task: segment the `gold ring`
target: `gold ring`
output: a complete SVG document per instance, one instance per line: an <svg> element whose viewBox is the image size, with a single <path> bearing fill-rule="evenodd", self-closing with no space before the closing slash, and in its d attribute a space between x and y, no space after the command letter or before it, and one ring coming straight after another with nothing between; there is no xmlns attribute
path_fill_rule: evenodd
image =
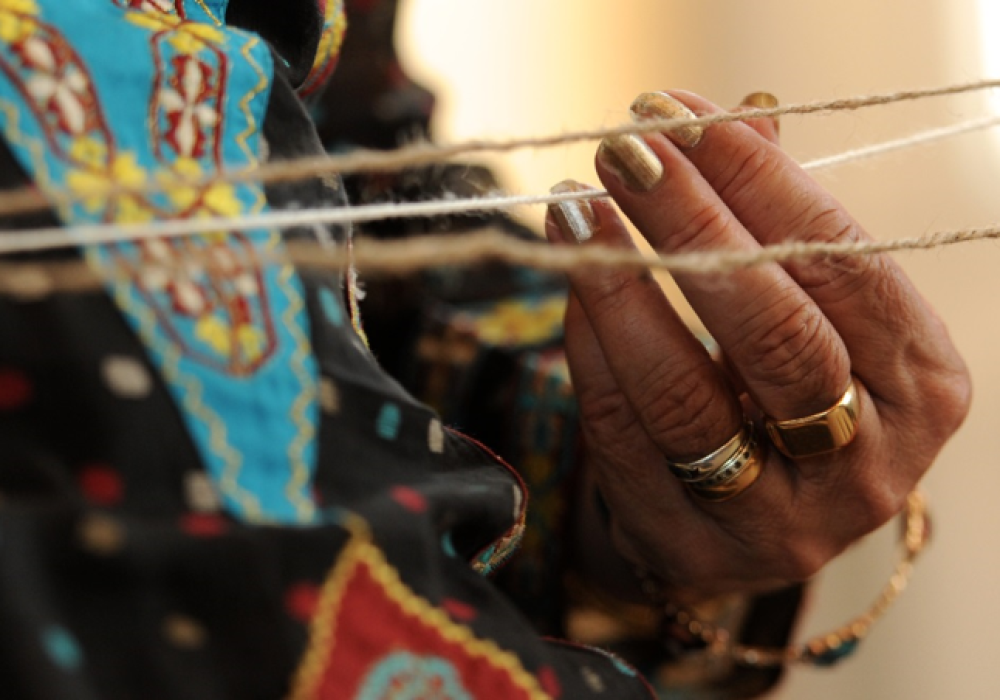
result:
<svg viewBox="0 0 1000 700"><path fill-rule="evenodd" d="M750 425L747 421L733 437L720 447L708 455L692 462L678 462L667 460L668 467L677 478L685 482L698 481L715 472L731 460L747 439L747 435L750 429Z"/></svg>
<svg viewBox="0 0 1000 700"><path fill-rule="evenodd" d="M734 455L714 472L696 481L687 481L686 485L693 494L704 500L719 502L731 499L746 491L759 477L763 469L765 458L763 447L756 438L756 433L749 424L741 433L744 437Z"/></svg>
<svg viewBox="0 0 1000 700"><path fill-rule="evenodd" d="M860 406L853 377L847 389L835 405L829 409L803 418L786 420L766 419L766 429L770 440L783 454L792 459L810 457L838 450L849 444L855 438L859 422Z"/></svg>

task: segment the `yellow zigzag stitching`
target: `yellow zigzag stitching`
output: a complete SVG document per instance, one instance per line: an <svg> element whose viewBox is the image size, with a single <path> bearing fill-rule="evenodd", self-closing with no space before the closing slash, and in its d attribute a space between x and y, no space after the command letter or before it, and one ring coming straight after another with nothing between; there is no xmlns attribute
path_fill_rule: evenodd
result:
<svg viewBox="0 0 1000 700"><path fill-rule="evenodd" d="M308 522L315 517L315 507L312 501L301 492L310 479L309 468L303 457L303 452L315 436L315 427L306 414L308 407L316 398L318 391L313 378L306 368L306 361L312 352L309 342L295 322L295 315L304 308L304 302L290 282L295 270L289 265L282 265L278 275L278 283L290 303L282 319L296 344L290 364L303 389L292 405L290 413L299 432L287 450L292 472L285 490L286 497L294 505L299 521ZM241 99L240 106L247 118L247 128L237 136L237 142L243 150L250 164L256 164L258 159L248 144L248 139L259 131L250 106L254 98L267 88L269 83L266 73L253 57L252 50L259 42L255 37L243 45L241 52L246 61L260 75L260 80L254 88ZM265 202L263 188L258 185L248 185L258 197L251 209L254 214L264 208ZM268 252L272 251L281 244L281 235L271 231L267 244Z"/></svg>
<svg viewBox="0 0 1000 700"><path fill-rule="evenodd" d="M258 160L253 150L248 146L248 139L255 134L259 133L258 125L250 106L253 99L267 88L269 83L267 74L259 64L254 60L252 50L261 42L255 37L251 37L241 48L241 54L247 62L259 76L259 82L240 101L239 106L246 116L247 128L236 136L237 143L244 152L247 158L247 166L257 165ZM263 195L263 187L259 185L250 185L261 199ZM262 198L259 205L263 205Z"/></svg>
<svg viewBox="0 0 1000 700"><path fill-rule="evenodd" d="M368 536L355 532L355 534L341 552L323 587L317 613L311 622L309 646L298 671L288 700L315 700L322 673L336 650L331 648L336 629L336 617L341 608L344 591L358 565L366 564L373 577L408 616L416 618L438 632L446 641L460 645L471 656L488 659L497 667L504 670L528 695L531 700L553 700L540 686L537 679L526 671L516 655L497 646L493 641L477 638L470 629L453 621L445 611L432 605L409 589Z"/></svg>
<svg viewBox="0 0 1000 700"><path fill-rule="evenodd" d="M215 16L207 6L203 0L195 0L197 4L201 7L210 19L218 26L222 26L223 22Z"/></svg>
<svg viewBox="0 0 1000 700"><path fill-rule="evenodd" d="M316 400L318 391L314 379L306 367L306 361L312 351L308 341L295 321L295 316L304 306L301 297L289 283L295 271L290 265L283 265L279 273L278 279L290 302L283 320L295 342L295 351L290 361L292 369L302 386L302 390L294 402L291 411L292 418L298 429L298 434L289 446L288 454L292 469L292 474L286 489L287 497L295 506L299 518L306 522L311 521L315 514L315 507L312 501L303 495L303 488L307 486L310 477L309 468L304 459L303 453L315 436L315 426L306 413L309 406Z"/></svg>
<svg viewBox="0 0 1000 700"><path fill-rule="evenodd" d="M228 444L226 426L212 410L202 402L202 385L198 379L182 372L180 365L182 355L173 343L167 340L163 352L163 363L161 371L167 380L183 388L183 400L187 409L208 427L212 452L223 458L225 465L220 483L223 493L238 501L249 519L260 519L259 501L253 493L241 487L238 482L238 475L242 465L242 455ZM156 335L157 321L155 315L143 304L132 304L131 297L135 288L128 282L114 284L114 292L119 305L137 315L140 323L140 332L149 348L157 342Z"/></svg>

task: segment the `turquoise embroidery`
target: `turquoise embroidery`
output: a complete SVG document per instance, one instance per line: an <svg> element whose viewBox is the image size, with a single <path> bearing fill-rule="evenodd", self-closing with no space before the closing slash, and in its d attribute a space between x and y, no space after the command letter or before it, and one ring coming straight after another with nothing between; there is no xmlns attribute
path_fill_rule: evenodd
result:
<svg viewBox="0 0 1000 700"><path fill-rule="evenodd" d="M419 700L433 697L442 700L473 700L472 696L464 688L456 670L446 659L430 656L420 656L406 652L397 652L387 656L376 664L363 681L356 696L357 700L379 700L390 697L396 700Z"/></svg>
<svg viewBox="0 0 1000 700"><path fill-rule="evenodd" d="M382 406L376 420L376 431L379 436L386 440L396 440L400 429L402 418L400 408L395 404L391 403L387 403Z"/></svg>
<svg viewBox="0 0 1000 700"><path fill-rule="evenodd" d="M52 626L45 630L42 637L42 645L52 661L65 670L71 671L79 668L83 661L83 654L74 637L64 628L60 626Z"/></svg>
<svg viewBox="0 0 1000 700"><path fill-rule="evenodd" d="M126 10L106 0L25 0L0 6L0 126L19 161L43 188L85 192L115 184L139 186L156 181L169 183L258 162L261 131L273 72L270 51L258 37L217 25L213 18L224 17L226 0L186 0L182 6L188 22L148 1L144 11ZM83 247L88 260L96 269L136 270L128 277L117 275L106 284L123 314L136 331L167 384L227 509L245 519L312 523L316 512L310 489L316 456L315 436L318 417L318 369L310 344L301 283L290 266L269 266L261 270L248 263L248 256L280 250L282 242L277 232L259 230L244 234L220 231L193 237ZM195 218L224 217L261 212L267 207L262 188L253 184L212 183L149 194L131 194L109 201L95 196L64 207L59 214L66 223L114 222L135 223L166 217Z"/></svg>
<svg viewBox="0 0 1000 700"><path fill-rule="evenodd" d="M446 556L453 558L457 558L458 556L454 546L452 535L450 532L446 532L441 538L441 547Z"/></svg>
<svg viewBox="0 0 1000 700"><path fill-rule="evenodd" d="M208 22L220 26L223 24L229 0L188 0L185 4L185 8L188 19L201 22Z"/></svg>
<svg viewBox="0 0 1000 700"><path fill-rule="evenodd" d="M343 313L335 295L330 289L324 287L320 290L319 295L321 305L324 313L328 321L335 326L341 326L343 323Z"/></svg>

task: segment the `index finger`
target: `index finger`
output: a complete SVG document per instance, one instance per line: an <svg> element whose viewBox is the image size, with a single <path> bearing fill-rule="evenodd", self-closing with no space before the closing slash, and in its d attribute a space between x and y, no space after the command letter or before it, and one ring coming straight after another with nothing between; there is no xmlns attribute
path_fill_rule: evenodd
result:
<svg viewBox="0 0 1000 700"><path fill-rule="evenodd" d="M703 138L694 146L682 150L735 216L762 245L773 245L793 240L804 242L862 243L872 240L831 194L807 174L788 154L735 122L715 124L706 129ZM791 260L781 265L815 302L837 330L851 356L853 371L863 377L867 386L877 391L881 378L876 370L886 367L887 351L905 346L901 339L940 336L936 319L894 260L885 255L852 255L823 259ZM679 90L667 93L700 115L717 114L724 110L699 96ZM647 98L633 102L633 111L639 116L657 117L656 100Z"/></svg>

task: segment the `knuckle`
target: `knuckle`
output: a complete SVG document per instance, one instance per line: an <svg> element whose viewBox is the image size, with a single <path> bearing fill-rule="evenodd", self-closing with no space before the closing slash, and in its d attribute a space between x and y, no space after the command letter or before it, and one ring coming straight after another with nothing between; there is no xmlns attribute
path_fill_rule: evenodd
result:
<svg viewBox="0 0 1000 700"><path fill-rule="evenodd" d="M946 397L943 397L941 402L944 413L944 427L949 435L955 432L964 422L968 415L971 408L973 391L970 374L963 364L962 369L952 373L946 384Z"/></svg>
<svg viewBox="0 0 1000 700"><path fill-rule="evenodd" d="M971 407L973 389L970 373L963 360L952 350L938 360L937 371L924 373L928 378L923 384L926 398L917 405L935 405L933 422L942 441L958 430L968 414Z"/></svg>
<svg viewBox="0 0 1000 700"><path fill-rule="evenodd" d="M894 362L894 385L900 388L891 395L884 390L875 397L882 406L893 409L899 429L911 434L927 436L933 441L931 447L942 445L962 424L968 415L972 402L973 388L970 373L964 361L947 339L947 333L941 328L938 342L933 342L934 331L910 339L896 352L901 354ZM921 446L925 451L928 446L925 441ZM927 410L927 406L933 406L933 410Z"/></svg>
<svg viewBox="0 0 1000 700"><path fill-rule="evenodd" d="M872 479L861 485L850 494L852 507L851 518L854 524L854 535L859 538L872 532L883 526L900 512L905 504L907 488L895 488L885 480Z"/></svg>
<svg viewBox="0 0 1000 700"><path fill-rule="evenodd" d="M747 319L741 333L735 334L739 339L735 351L743 357L747 367L761 380L777 387L794 387L799 395L824 395L830 391L831 377L846 377L850 371L849 361L839 338L832 330L826 318L809 298L761 308ZM775 313L775 307L784 307L783 313Z"/></svg>
<svg viewBox="0 0 1000 700"><path fill-rule="evenodd" d="M730 165L719 173L713 183L715 190L725 202L736 202L739 196L750 196L756 191L752 183L758 179L765 181L769 179L779 163L768 147L756 140L742 142L730 159Z"/></svg>
<svg viewBox="0 0 1000 700"><path fill-rule="evenodd" d="M581 300L587 307L589 314L599 326L603 320L613 321L616 326L629 317L627 312L631 299L654 280L651 275L642 273L638 274L632 273L612 272L593 277L586 285L585 293L581 295Z"/></svg>
<svg viewBox="0 0 1000 700"><path fill-rule="evenodd" d="M720 409L720 401L712 383L706 380L698 373L683 371L683 368L667 367L665 362L651 370L639 386L644 387L634 399L635 410L642 416L651 438L674 458L698 457L718 447L719 437L719 418L726 416Z"/></svg>
<svg viewBox="0 0 1000 700"><path fill-rule="evenodd" d="M602 392L590 391L580 393L579 402L580 419L586 430L597 440L598 444L604 444L608 438L616 438L634 426L636 420L635 415L622 395L616 391Z"/></svg>
<svg viewBox="0 0 1000 700"><path fill-rule="evenodd" d="M825 255L820 259L788 263L800 284L810 294L823 294L825 300L832 302L851 296L869 282L868 274L884 265L883 259L877 255L851 255L846 253ZM791 222L790 230L802 232L795 240L803 243L856 244L866 239L861 229L843 210L836 206L829 206L818 210L807 209L796 221Z"/></svg>
<svg viewBox="0 0 1000 700"><path fill-rule="evenodd" d="M718 247L721 243L731 222L731 214L717 203L708 203L691 213L684 222L670 237L670 247L675 250L688 250Z"/></svg>

